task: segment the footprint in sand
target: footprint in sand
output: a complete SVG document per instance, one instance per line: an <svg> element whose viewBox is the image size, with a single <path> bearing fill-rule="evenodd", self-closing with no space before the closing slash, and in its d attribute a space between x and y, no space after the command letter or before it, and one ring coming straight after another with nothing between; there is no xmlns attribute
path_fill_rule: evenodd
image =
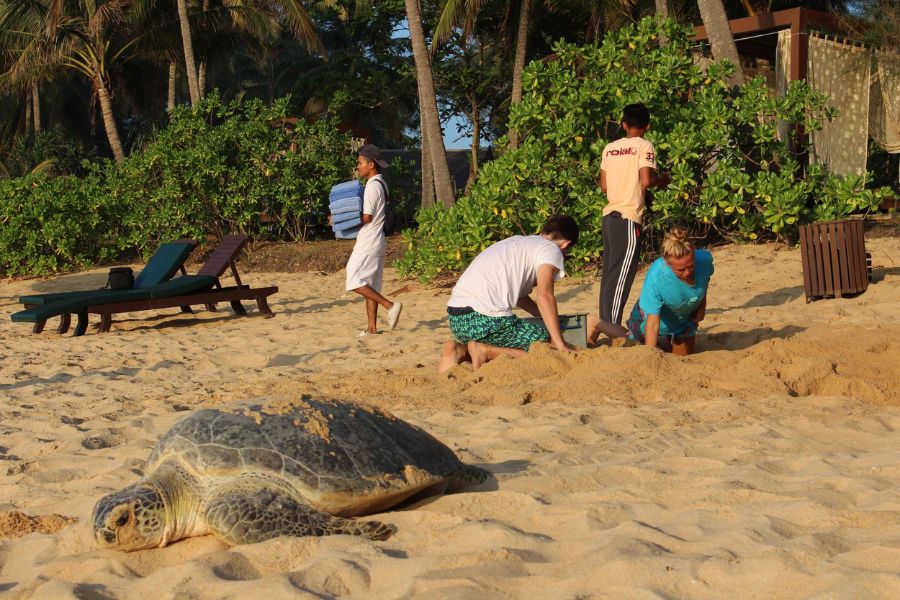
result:
<svg viewBox="0 0 900 600"><path fill-rule="evenodd" d="M89 437L82 440L81 445L88 450L96 450L116 447L122 445L125 441L124 436L118 431L113 430L109 432Z"/></svg>

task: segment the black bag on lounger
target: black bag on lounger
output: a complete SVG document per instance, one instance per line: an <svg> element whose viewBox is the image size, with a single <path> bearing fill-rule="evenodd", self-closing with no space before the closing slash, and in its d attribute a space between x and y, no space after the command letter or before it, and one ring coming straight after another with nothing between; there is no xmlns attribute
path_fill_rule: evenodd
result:
<svg viewBox="0 0 900 600"><path fill-rule="evenodd" d="M107 283L105 287L112 290L131 290L134 286L134 277L132 269L129 267L114 267L110 269Z"/></svg>

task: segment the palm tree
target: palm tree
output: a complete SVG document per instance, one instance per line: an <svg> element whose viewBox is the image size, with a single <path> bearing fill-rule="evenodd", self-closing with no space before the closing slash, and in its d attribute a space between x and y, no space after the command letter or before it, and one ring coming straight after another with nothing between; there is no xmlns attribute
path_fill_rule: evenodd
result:
<svg viewBox="0 0 900 600"><path fill-rule="evenodd" d="M211 19L221 26L224 17L225 25L232 29L250 34L258 39L277 36L282 27L286 27L309 50L324 57L326 51L316 31L316 26L300 0L203 0L198 16ZM183 44L185 65L192 105L198 102L204 94L205 78L205 61L198 67L195 52L190 19L188 0L177 0L180 27Z"/></svg>
<svg viewBox="0 0 900 600"><path fill-rule="evenodd" d="M713 56L716 60L728 59L736 67L730 81L731 85L740 85L744 82L744 78L737 49L728 23L728 19L723 5L722 0L697 0L699 11L710 43Z"/></svg>
<svg viewBox="0 0 900 600"><path fill-rule="evenodd" d="M39 69L32 65L27 65L21 61L22 48L30 47L35 51L43 41L44 23L47 11L45 4L36 0L22 0L14 3L7 1L0 3L0 63L3 69L3 87L13 90L22 97L25 111L25 128L27 133L41 133L42 123L40 97L40 83L47 75L46 70Z"/></svg>
<svg viewBox="0 0 900 600"><path fill-rule="evenodd" d="M193 105L200 101L200 95L197 71L188 11L187 0L177 0L177 7L183 47L185 66L191 103Z"/></svg>
<svg viewBox="0 0 900 600"><path fill-rule="evenodd" d="M455 195L449 170L437 108L436 93L433 79L431 59L425 39L419 0L404 0L418 84L423 143L423 159L427 151L430 162L436 199L448 207L455 201ZM428 193L423 191L423 197ZM427 179L423 175L423 182Z"/></svg>
<svg viewBox="0 0 900 600"><path fill-rule="evenodd" d="M124 160L124 152L113 112L110 82L110 69L128 58L128 53L138 37L124 27L126 11L129 7L129 0L17 0L3 3L3 31L17 31L20 44L11 50L17 59L2 79L10 85L25 81L33 83L39 78L60 68L71 69L85 76L91 83L94 96L99 102L105 130L116 163ZM38 8L42 18L39 27L34 20L34 12ZM36 95L32 92L32 107Z"/></svg>
<svg viewBox="0 0 900 600"><path fill-rule="evenodd" d="M183 63L184 38L181 34L181 23L178 12L178 7L169 0L132 0L129 16L129 25L135 29L144 32L139 44L135 47L135 54L157 70L165 64L165 82L166 92L164 105L166 113L172 113L176 104L176 88L179 63Z"/></svg>
<svg viewBox="0 0 900 600"><path fill-rule="evenodd" d="M521 0L521 3L516 36L516 43L515 56L513 66L513 73L511 97L511 106L515 106L521 102L523 93L523 84L522 79L524 71L527 48L528 31L530 24L531 0ZM519 136L517 131L510 129L509 134L509 139L510 147L515 148L519 146Z"/></svg>

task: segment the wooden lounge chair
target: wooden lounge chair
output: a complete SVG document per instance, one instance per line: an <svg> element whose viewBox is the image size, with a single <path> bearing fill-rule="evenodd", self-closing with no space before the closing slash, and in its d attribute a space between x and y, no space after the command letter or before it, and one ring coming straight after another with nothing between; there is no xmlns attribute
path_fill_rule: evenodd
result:
<svg viewBox="0 0 900 600"><path fill-rule="evenodd" d="M88 325L88 314L100 314L100 332L110 331L113 314L178 307L184 311L191 312L189 306L201 304L214 311L214 305L219 302L230 302L236 314L245 315L246 311L240 300L255 300L260 311L267 319L274 316L267 303L267 297L277 292L278 287L252 288L242 284L235 265L237 256L249 240L246 235L225 236L197 274L180 277L147 288L117 291L101 295L87 295L61 300L15 313L12 317L13 321L35 323L35 331L39 332L47 319L60 314L73 313L79 317L74 334L78 337L86 332ZM236 286L222 287L219 278L230 267Z"/></svg>
<svg viewBox="0 0 900 600"><path fill-rule="evenodd" d="M135 278L133 289L145 289L159 284L169 280L179 271L186 276L184 262L199 242L193 239L181 239L174 242L162 244ZM22 296L18 299L26 309L53 303L62 300L72 300L84 296L99 296L110 295L118 290L103 289L82 290ZM68 330L71 320L71 313L62 313L58 333L64 333ZM45 322L35 323L35 333L39 333L43 329Z"/></svg>

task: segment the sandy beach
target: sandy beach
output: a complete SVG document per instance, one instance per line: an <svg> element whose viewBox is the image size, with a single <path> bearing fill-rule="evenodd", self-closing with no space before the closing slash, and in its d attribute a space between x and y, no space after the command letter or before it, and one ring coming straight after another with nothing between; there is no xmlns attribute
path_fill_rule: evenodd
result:
<svg viewBox="0 0 900 600"><path fill-rule="evenodd" d="M112 333L58 336L53 322L39 336L8 319L20 294L100 287L106 281L106 268L49 279L0 282L0 431L0 595L11 598L442 598L898 598L900 585L900 237L867 239L875 267L875 282L860 297L804 302L799 249L773 245L727 246L713 249L716 266L696 355L682 359L639 347L601 347L565 356L539 346L525 360L498 359L476 372L463 365L440 377L434 372L441 344L449 338L444 308L450 291L401 280L388 268L384 289L405 303L397 331L359 339L365 313L360 299L343 291L344 274L241 272L245 283L281 287L269 303L276 317L264 320L253 306L243 318L225 308L186 317L175 310L127 314L114 321ZM165 548L128 553L95 549L90 526L91 510L98 497L136 481L157 438L190 410L243 400L303 394L374 404L424 428L455 450L464 461L490 470L496 479L461 493L437 497L376 518L397 526L399 532L383 543L353 537L285 538L233 548L211 537L189 539ZM565 280L557 290L562 313L596 312L598 283L590 278ZM637 299L644 270L640 271L627 307Z"/></svg>

